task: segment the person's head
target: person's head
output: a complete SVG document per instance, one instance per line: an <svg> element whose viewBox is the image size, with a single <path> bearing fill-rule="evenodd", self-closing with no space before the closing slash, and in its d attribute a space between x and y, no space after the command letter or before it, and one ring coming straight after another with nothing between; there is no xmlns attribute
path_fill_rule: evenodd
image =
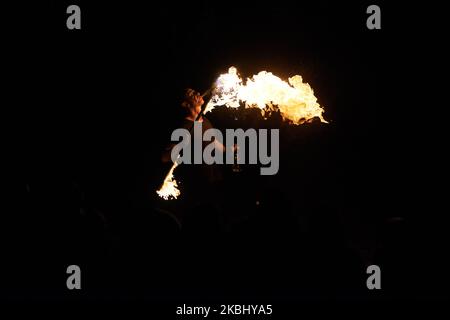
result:
<svg viewBox="0 0 450 320"><path fill-rule="evenodd" d="M188 115L190 115L195 118L201 111L201 106L202 106L204 102L203 98L200 93L190 88L186 88L184 94L183 99L181 105L186 111Z"/></svg>

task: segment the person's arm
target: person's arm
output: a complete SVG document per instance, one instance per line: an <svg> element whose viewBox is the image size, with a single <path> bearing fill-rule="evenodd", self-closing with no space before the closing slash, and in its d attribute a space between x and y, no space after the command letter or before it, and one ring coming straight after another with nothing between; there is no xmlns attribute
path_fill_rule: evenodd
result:
<svg viewBox="0 0 450 320"><path fill-rule="evenodd" d="M235 144L229 148L227 150L227 147L216 139L214 140L215 148L219 150L220 150L225 153L226 152L233 152L237 149L237 145Z"/></svg>
<svg viewBox="0 0 450 320"><path fill-rule="evenodd" d="M222 143L216 139L214 139L213 142L214 142L214 146L216 150L219 150L224 153L227 152L233 152L235 151L237 146L235 145L231 146L233 147L228 148ZM212 123L206 118L204 118L204 122L206 125L208 129L213 127Z"/></svg>
<svg viewBox="0 0 450 320"><path fill-rule="evenodd" d="M161 156L161 162L165 163L172 162L171 155L172 150L176 145L176 143L170 142L166 147L162 153ZM180 126L180 128L185 128L183 129L190 130L191 128L192 122L186 121L184 121Z"/></svg>

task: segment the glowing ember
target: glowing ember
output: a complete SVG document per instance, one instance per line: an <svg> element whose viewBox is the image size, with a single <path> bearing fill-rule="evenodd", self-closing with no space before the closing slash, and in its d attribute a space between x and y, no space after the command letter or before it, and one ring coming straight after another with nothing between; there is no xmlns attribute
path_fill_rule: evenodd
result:
<svg viewBox="0 0 450 320"><path fill-rule="evenodd" d="M165 199L166 200L174 198L175 200L180 194L180 190L176 187L178 187L177 182L174 178L173 173L174 169L178 166L177 162L174 162L174 163L171 168L165 179L163 184L160 190L157 191L157 193L160 197Z"/></svg>
<svg viewBox="0 0 450 320"><path fill-rule="evenodd" d="M205 112L211 111L215 106L224 105L228 107L235 108L239 107L240 101L244 102L246 108L256 107L260 109L264 116L266 110L279 110L283 118L296 124L300 124L317 117L323 122L327 123L323 116L324 109L320 107L312 89L307 83L303 83L301 76L297 75L289 78L287 83L269 72L262 71L247 80L245 84L239 76L235 67L230 67L228 73L220 75L216 83L216 88L213 96L206 107Z"/></svg>

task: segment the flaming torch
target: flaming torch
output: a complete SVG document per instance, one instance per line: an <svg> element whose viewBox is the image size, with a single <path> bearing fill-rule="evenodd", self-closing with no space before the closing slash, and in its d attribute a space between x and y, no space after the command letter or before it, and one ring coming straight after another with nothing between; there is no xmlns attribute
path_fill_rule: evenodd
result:
<svg viewBox="0 0 450 320"><path fill-rule="evenodd" d="M178 165L178 163L174 162L171 168L165 178L162 187L157 192L158 195L162 198L166 200L174 198L175 200L180 194L180 190L178 189L178 185L176 180L174 178L173 172Z"/></svg>
<svg viewBox="0 0 450 320"><path fill-rule="evenodd" d="M226 106L232 108L238 108L241 102L245 104L245 108L258 108L264 117L271 111L279 110L283 119L298 125L311 121L314 118L319 118L322 123L329 123L323 118L324 109L319 105L312 89L308 83L304 83L302 78L299 74L289 78L287 82L267 71L262 71L255 75L249 78L244 82L235 67L230 67L227 73L220 75L213 86L204 93L203 96L212 92L212 96L209 101L203 108L196 120L198 120L202 114L212 111L216 106ZM173 172L177 165L176 161L167 175L161 188L156 194L165 199L177 198L180 194L176 180L174 179Z"/></svg>

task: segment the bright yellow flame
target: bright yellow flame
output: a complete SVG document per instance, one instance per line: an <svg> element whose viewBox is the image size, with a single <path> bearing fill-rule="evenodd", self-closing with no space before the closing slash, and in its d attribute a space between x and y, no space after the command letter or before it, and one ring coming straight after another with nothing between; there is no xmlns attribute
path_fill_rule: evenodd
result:
<svg viewBox="0 0 450 320"><path fill-rule="evenodd" d="M173 171L178 165L177 161L176 163L175 161L165 179L161 188L157 192L158 195L166 200L174 198L175 200L180 194L180 190L178 189L178 185L176 180L174 178Z"/></svg>
<svg viewBox="0 0 450 320"><path fill-rule="evenodd" d="M239 108L239 97L238 99L239 90L241 87L242 80L239 76L235 67L230 67L227 73L220 75L216 81L215 86L214 93L207 105L205 109L205 113L211 111L215 106L224 105L234 108Z"/></svg>
<svg viewBox="0 0 450 320"><path fill-rule="evenodd" d="M301 75L296 75L288 79L288 82L282 80L278 77L267 71L262 71L247 80L245 84L239 76L235 67L230 67L228 73L220 75L216 83L216 88L213 96L206 107L205 112L209 112L216 106L223 105L234 108L239 107L240 101L244 102L246 108L250 108L255 107L260 109L264 116L266 110L279 110L283 118L296 124L300 124L317 117L323 122L327 123L323 116L324 109L320 107L312 89L307 83L303 83Z"/></svg>

